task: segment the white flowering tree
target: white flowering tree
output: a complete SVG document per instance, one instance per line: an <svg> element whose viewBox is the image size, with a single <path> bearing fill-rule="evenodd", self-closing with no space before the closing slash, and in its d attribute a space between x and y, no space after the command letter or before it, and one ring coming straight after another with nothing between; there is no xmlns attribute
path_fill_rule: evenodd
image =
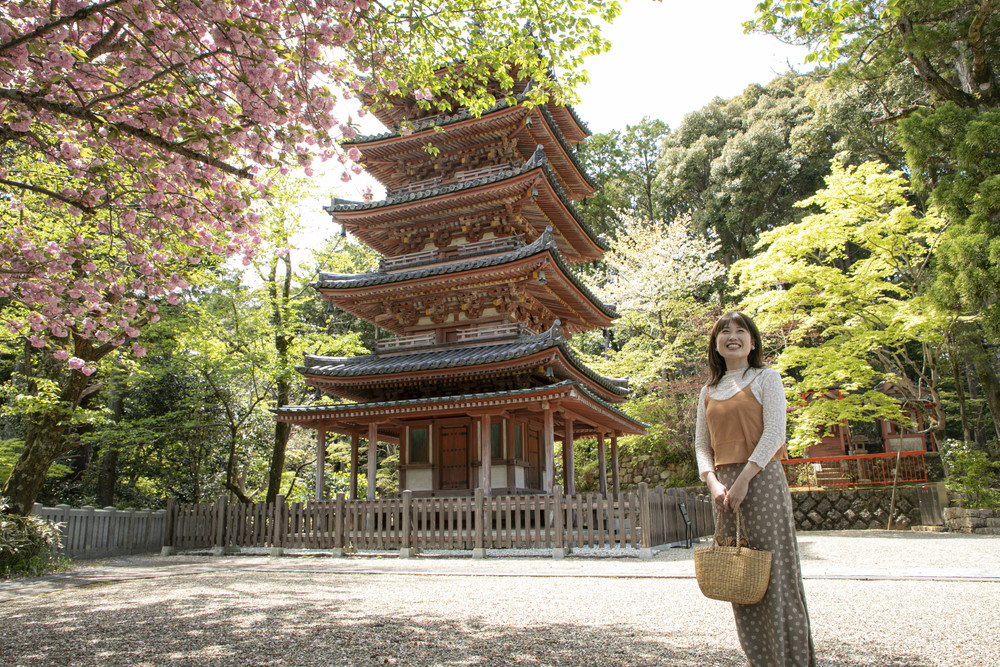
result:
<svg viewBox="0 0 1000 667"><path fill-rule="evenodd" d="M531 95L565 97L582 76L580 58L607 48L596 27L597 18L612 19L620 9L615 0L505 0L487 7L471 0L406 1L328 0L24 0L0 3L0 320L6 345L20 350L24 380L4 406L27 418L24 450L3 490L15 512L31 507L50 462L75 445L65 437L77 406L94 384L101 360L116 349L145 354L138 340L143 326L158 319L162 302L174 302L188 285L192 269L234 256L252 262L261 234L251 203L268 195L267 169L310 168L314 160L338 160L345 182L361 169L337 142L356 133L348 101L362 94L377 104L394 94L415 93L427 108L444 109L456 103L479 111L496 101L486 82L498 79L500 96L512 90L509 63L535 82Z"/></svg>
<svg viewBox="0 0 1000 667"><path fill-rule="evenodd" d="M683 215L668 223L626 216L616 238L604 258L606 273L594 277L594 288L604 301L614 304L621 316L614 329L618 347L609 370L628 376L638 385L668 376L680 361L690 356L684 352L691 344L698 327L695 323L710 309L708 303L715 282L725 274L725 267L713 258L718 249L717 242L692 231L690 215Z"/></svg>

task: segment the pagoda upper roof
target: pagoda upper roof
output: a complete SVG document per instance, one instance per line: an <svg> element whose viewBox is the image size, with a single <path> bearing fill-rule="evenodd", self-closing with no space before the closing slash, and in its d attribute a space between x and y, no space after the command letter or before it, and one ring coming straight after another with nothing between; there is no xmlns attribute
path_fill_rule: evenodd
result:
<svg viewBox="0 0 1000 667"><path fill-rule="evenodd" d="M448 345L418 351L387 354L374 354L352 357L332 357L305 355L303 366L296 368L312 384L321 385L332 393L348 397L362 397L364 392L351 388L366 380L388 376L397 376L402 381L433 377L470 377L503 369L522 368L536 368L541 365L551 365L557 377L584 383L605 400L620 402L630 393L627 378L607 378L588 368L573 352L558 323L546 331L514 340L467 346Z"/></svg>
<svg viewBox="0 0 1000 667"><path fill-rule="evenodd" d="M408 183L405 175L397 173L397 163L403 156L411 163L435 161L435 157L426 152L426 146L431 143L444 154L480 143L500 141L510 136L514 127L528 126L522 133L530 136L522 138L553 142L560 148L559 155L551 158L566 187L574 194L573 199L593 194L597 186L578 159L573 148L547 105L530 107L519 104L526 97L522 95L517 98L519 103L512 106L504 99L477 117L466 109L450 115L443 114L416 121L411 134L405 136L396 131L357 137L346 142L362 151L366 171L391 191ZM531 123L529 119L536 119L543 128ZM529 148L525 153L531 152L535 145Z"/></svg>
<svg viewBox="0 0 1000 667"><path fill-rule="evenodd" d="M552 314L548 320L561 319L570 331L585 331L610 324L618 315L611 306L602 303L561 258L552 231L548 229L532 243L511 251L400 270L355 274L321 272L313 286L341 308L399 334L411 329L413 325L403 325L402 320L382 317L394 297L411 302L419 300L425 292L437 294L456 292L468 293L486 281L496 288L509 288L519 279L530 284L525 290ZM551 266L558 269L543 277L536 274Z"/></svg>
<svg viewBox="0 0 1000 667"><path fill-rule="evenodd" d="M286 406L273 410L278 421L318 427L347 434L366 432L368 423L374 418L390 416L394 419L420 419L428 416L439 417L492 407L499 407L507 411L526 410L535 411L543 401L569 403L573 408L574 414L588 420L596 432L609 428L620 433L646 434L646 425L630 416L615 406L601 399L581 383L573 380L565 380L545 386L521 389L363 403L350 403L334 405ZM380 439L385 437L380 430Z"/></svg>
<svg viewBox="0 0 1000 667"><path fill-rule="evenodd" d="M539 232L550 225L557 230L562 253L573 263L600 258L609 247L606 241L595 233L566 194L547 161L544 150L538 149L521 167L498 168L468 179L429 184L424 188L391 195L384 200L363 202L335 199L324 209L336 220L347 227L360 240L385 256L405 254L391 230L424 224L446 215L458 215L457 211L473 212L479 208L520 201L538 208L545 220L544 224L539 220L532 223ZM533 202L527 202L525 196L530 192Z"/></svg>
<svg viewBox="0 0 1000 667"><path fill-rule="evenodd" d="M461 108L453 110L451 114L422 106L411 96L401 95L382 100L382 104L371 108L371 113L394 134L405 123L420 124L429 121L433 123L438 118L469 113L467 109ZM570 144L574 145L587 138L591 133L588 126L578 115L573 108L567 105L548 104L561 133ZM511 98L518 104L524 101L532 85L531 79L523 79L515 82L514 89L506 93L498 89L493 91L494 98L498 100L496 104L483 113L487 113L503 105L507 105L507 99Z"/></svg>

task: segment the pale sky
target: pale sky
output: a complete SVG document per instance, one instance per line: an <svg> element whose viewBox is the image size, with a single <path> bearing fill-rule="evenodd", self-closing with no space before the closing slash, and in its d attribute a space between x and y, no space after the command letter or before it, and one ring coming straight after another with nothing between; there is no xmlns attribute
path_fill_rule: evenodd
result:
<svg viewBox="0 0 1000 667"><path fill-rule="evenodd" d="M770 36L743 33L742 23L752 17L757 0L625 0L621 15L602 32L613 44L610 51L587 60L584 66L589 72L590 82L578 91L580 101L573 107L593 133L604 133L639 122L644 116L664 120L673 128L678 127L686 114L702 107L716 97L728 98L738 94L751 83L766 83L792 67L800 67L806 52L803 48L785 45ZM305 202L302 210L309 240L300 241L300 246L309 246L334 232L336 227L320 207L329 202L331 195L360 201L367 179L359 178L347 185L334 178L323 178L324 194L315 201ZM385 131L377 121L370 117L363 125L363 133L376 133Z"/></svg>
<svg viewBox="0 0 1000 667"><path fill-rule="evenodd" d="M578 91L580 102L573 107L594 133L603 133L637 123L645 116L664 120L673 128L678 127L686 114L702 107L716 97L728 98L739 94L750 83L766 83L793 66L799 69L807 51L803 48L786 45L768 35L744 34L742 23L752 17L758 0L626 0L621 14L603 33L613 44L611 51L590 58L584 63L592 81Z"/></svg>

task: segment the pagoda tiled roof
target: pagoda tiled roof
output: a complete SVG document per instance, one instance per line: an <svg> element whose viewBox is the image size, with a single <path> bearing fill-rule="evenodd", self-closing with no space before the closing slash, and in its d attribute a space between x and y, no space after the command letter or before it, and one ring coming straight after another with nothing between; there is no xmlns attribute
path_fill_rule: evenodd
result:
<svg viewBox="0 0 1000 667"><path fill-rule="evenodd" d="M580 162L573 147L569 143L549 109L547 105L539 105L537 108L566 154L587 184L594 188L599 187ZM476 117L469 110L465 109L451 115L441 115L413 122L413 136L423 131L439 127L443 128L459 122L470 120ZM344 142L344 145L356 145L360 147L365 144L401 137L398 131L387 131L387 132L368 135L360 135ZM513 106L505 100L501 100L496 104L482 113L480 117L516 106L525 100L526 96L522 94L516 97L516 102ZM575 120L586 128L571 107L562 107L568 110Z"/></svg>
<svg viewBox="0 0 1000 667"><path fill-rule="evenodd" d="M308 375L331 377L363 377L475 366L515 360L552 348L558 348L574 369L612 394L624 397L630 393L627 378L608 378L600 375L587 367L572 351L562 333L561 327L557 324L544 332L516 340L469 346L451 346L414 352L385 355L372 354L354 357L329 357L306 355L304 366L296 367L298 371Z"/></svg>
<svg viewBox="0 0 1000 667"><path fill-rule="evenodd" d="M322 416L330 418L336 418L337 413L348 413L360 410L380 411L397 408L416 407L431 407L437 405L460 402L472 402L500 398L515 399L521 397L527 398L533 395L566 389L575 389L602 408L616 415L644 431L648 425L635 419L617 407L598 397L584 385L574 380L569 379L541 387L488 392L375 402L328 405L296 406L285 406L271 411L276 414L299 419L311 416Z"/></svg>
<svg viewBox="0 0 1000 667"><path fill-rule="evenodd" d="M560 184L558 179L547 162L543 150L539 149L520 167L513 167L470 180L452 183L391 196L379 201L365 202L352 201L336 198L324 210L333 215L339 212L374 210L404 203L420 201L447 194L468 190L502 181L528 172L534 169L542 169L553 190L581 228L594 243L603 250L609 250L610 246L604 238L596 234L590 226L580 214Z"/></svg>
<svg viewBox="0 0 1000 667"><path fill-rule="evenodd" d="M563 260L550 227L534 241L513 251L426 266L420 266L407 270L388 272L376 272L360 274L344 274L328 272L320 272L318 280L310 285L317 289L350 289L395 283L434 276L456 274L473 270L503 265L548 251L556 264L575 287L607 317L614 319L619 317L614 308L604 303L577 277L575 273Z"/></svg>

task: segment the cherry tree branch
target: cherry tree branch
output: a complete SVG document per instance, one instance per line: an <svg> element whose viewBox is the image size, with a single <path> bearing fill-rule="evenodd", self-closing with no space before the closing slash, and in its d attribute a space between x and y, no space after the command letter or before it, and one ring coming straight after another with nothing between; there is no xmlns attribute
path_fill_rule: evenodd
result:
<svg viewBox="0 0 1000 667"><path fill-rule="evenodd" d="M73 13L41 26L10 41L0 44L0 54L22 44L39 38L65 25L81 21L93 15L121 3L125 0L109 0L100 4L82 8Z"/></svg>
<svg viewBox="0 0 1000 667"><path fill-rule="evenodd" d="M78 201L66 197L61 194L36 185L11 180L4 178L0 178L0 184L32 192L53 198L75 207L88 214L92 214L96 213L96 209L85 205Z"/></svg>
<svg viewBox="0 0 1000 667"><path fill-rule="evenodd" d="M71 104L49 100L8 88L0 88L0 99L5 99L22 104L35 111L43 110L72 117L82 121L99 125L106 124L125 134L136 138L150 145L161 149L216 168L228 174L247 179L251 171L247 168L240 169L218 159L193 150L181 144L169 141L160 136L141 128L135 127L123 122L110 122L93 112Z"/></svg>

